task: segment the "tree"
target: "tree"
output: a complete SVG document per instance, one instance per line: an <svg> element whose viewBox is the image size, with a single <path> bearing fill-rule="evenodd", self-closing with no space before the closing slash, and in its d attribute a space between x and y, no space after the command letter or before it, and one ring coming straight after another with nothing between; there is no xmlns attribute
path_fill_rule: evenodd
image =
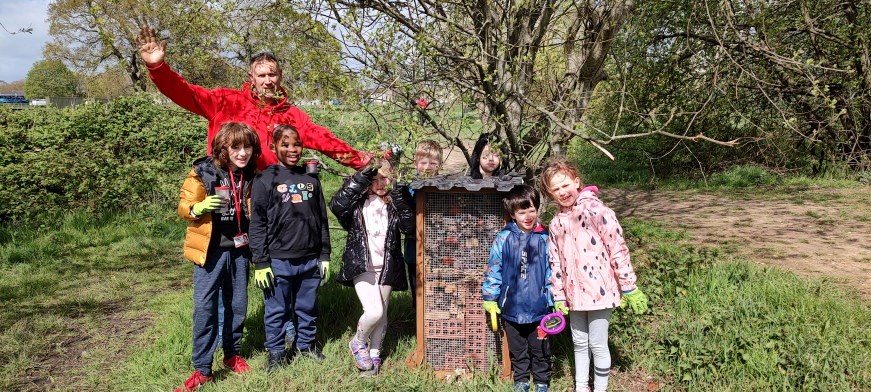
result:
<svg viewBox="0 0 871 392"><path fill-rule="evenodd" d="M282 61L283 77L286 85L292 87L292 97L303 97L323 99L343 93L349 88L350 82L341 68L341 45L329 32L323 24L315 20L308 14L299 10L293 2L265 0L244 0L237 3L235 8L226 13L224 17L227 23L227 49L236 63L244 64L244 71L248 71L248 61L252 55L265 50L271 51Z"/></svg>
<svg viewBox="0 0 871 392"><path fill-rule="evenodd" d="M54 39L45 48L45 57L63 59L81 73L99 73L101 69L117 65L123 67L134 85L143 92L147 85L146 71L138 58L135 45L135 35L141 25L148 24L161 28L178 21L184 16L184 23L172 32L173 44L187 36L195 36L200 48L191 47L182 42L169 50L190 53L189 57L199 57L200 61L213 64L214 58L205 58L201 55L216 45L217 40L213 20L219 20L219 14L201 2L185 0L170 1L162 0L143 2L132 0L59 0L50 4L48 9L49 33ZM184 61L179 57L179 70L186 73L190 70L192 82L202 82L195 71L184 68Z"/></svg>
<svg viewBox="0 0 871 392"><path fill-rule="evenodd" d="M846 166L856 170L867 170L871 165L871 36L868 27L871 22L871 8L866 1L777 1L723 2L677 0L668 2L644 2L615 44L614 63L628 66L612 68L614 77L606 83L601 102L600 123L618 124L613 127L615 132L661 131L690 134L704 132L714 137L741 140L739 152L728 154L697 145L645 145L651 156L664 157L685 164L695 163L704 167L715 167L723 162L754 162L789 170L811 168L812 173Z"/></svg>
<svg viewBox="0 0 871 392"><path fill-rule="evenodd" d="M475 106L487 131L500 134L517 163L531 168L551 154L562 152L570 139L579 137L591 143L610 156L603 145L612 139L609 134L597 134L584 127L583 118L594 92L601 81L606 79L605 62L615 37L635 6L632 1L616 0L554 1L550 0L453 2L430 0L404 1L380 0L336 0L328 2L317 2L311 10L323 20L340 25L350 62L357 65L359 75L376 88L389 89L398 97L395 103L419 112L436 133L462 149L468 160L469 154L463 143L463 129L446 129L438 119L446 117L445 112L467 101ZM430 110L416 107L413 102L422 96L435 97L447 104Z"/></svg>
<svg viewBox="0 0 871 392"><path fill-rule="evenodd" d="M93 75L86 75L82 77L81 88L84 95L91 98L98 98L109 99L116 98L127 95L135 90L125 70L121 67L117 65Z"/></svg>
<svg viewBox="0 0 871 392"><path fill-rule="evenodd" d="M75 74L70 71L61 61L55 60L40 60L35 63L29 71L25 79L23 88L25 95L28 99L51 97L68 97L76 95L78 80Z"/></svg>
<svg viewBox="0 0 871 392"><path fill-rule="evenodd" d="M123 67L136 89L144 90L148 87L146 71L136 51L135 36L141 26L148 24L168 40L168 62L190 82L208 87L236 85L244 78L251 55L264 50L271 50L281 59L292 80L304 85L315 85L319 88L343 85L336 56L330 57L317 48L336 44L322 25L311 20L307 15L296 12L284 2L261 0L218 1L202 0L156 0L147 2L132 0L58 0L49 5L50 34L55 38L45 49L47 57L63 59L80 72L89 74L98 73L113 67Z"/></svg>
<svg viewBox="0 0 871 392"><path fill-rule="evenodd" d="M14 93L19 92L19 93L23 91L24 82L23 80L20 80L7 83L3 81L0 81L0 93Z"/></svg>

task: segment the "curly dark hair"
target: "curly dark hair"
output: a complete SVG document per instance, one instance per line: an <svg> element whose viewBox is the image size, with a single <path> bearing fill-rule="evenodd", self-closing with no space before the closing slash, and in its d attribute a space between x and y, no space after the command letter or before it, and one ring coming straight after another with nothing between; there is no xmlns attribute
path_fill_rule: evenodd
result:
<svg viewBox="0 0 871 392"><path fill-rule="evenodd" d="M290 132L295 133L298 139L300 136L298 130L294 126L287 124L275 124L272 134L271 143L273 145L277 144L283 136L285 132Z"/></svg>

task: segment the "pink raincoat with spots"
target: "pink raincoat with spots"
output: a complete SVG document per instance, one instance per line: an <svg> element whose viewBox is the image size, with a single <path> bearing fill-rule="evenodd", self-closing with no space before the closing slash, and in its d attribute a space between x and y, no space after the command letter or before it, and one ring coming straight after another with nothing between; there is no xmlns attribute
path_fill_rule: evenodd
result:
<svg viewBox="0 0 871 392"><path fill-rule="evenodd" d="M570 207L561 207L550 223L549 256L552 271L551 280L551 290L554 301L565 300L572 311L596 310L617 307L621 301L621 292L629 291L635 288L636 275L630 261L629 252L622 235L623 231L613 211L604 205L592 190L585 189L580 194L574 205Z"/></svg>

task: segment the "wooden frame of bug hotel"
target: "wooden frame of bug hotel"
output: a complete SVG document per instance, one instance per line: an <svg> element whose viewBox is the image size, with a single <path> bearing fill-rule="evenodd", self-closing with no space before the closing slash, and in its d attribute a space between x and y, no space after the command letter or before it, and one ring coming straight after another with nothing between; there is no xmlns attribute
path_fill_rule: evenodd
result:
<svg viewBox="0 0 871 392"><path fill-rule="evenodd" d="M473 180L466 177L451 179L437 177L432 179L413 181L411 186L415 191L416 204L417 270L416 282L417 348L407 360L409 366L414 367L426 363L442 379L458 376L469 377L476 371L487 371L497 366L504 378L510 376L510 363L502 329L491 331L482 303L481 288L492 242L505 223L502 205L502 195L523 181L518 177L505 177L501 180Z"/></svg>

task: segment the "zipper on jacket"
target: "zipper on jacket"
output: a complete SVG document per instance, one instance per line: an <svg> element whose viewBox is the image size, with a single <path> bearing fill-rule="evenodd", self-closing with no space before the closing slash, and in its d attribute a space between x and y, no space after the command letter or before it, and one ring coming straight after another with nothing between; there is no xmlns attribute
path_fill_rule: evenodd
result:
<svg viewBox="0 0 871 392"><path fill-rule="evenodd" d="M384 250L384 254L382 264L382 269L381 273L379 277L379 284L383 284L384 277L388 271L388 266L387 259L390 251L388 247L391 238L392 232L390 225L391 220L390 217L390 212L392 204L391 202L385 206L387 210L387 225L385 239Z"/></svg>
<svg viewBox="0 0 871 392"><path fill-rule="evenodd" d="M505 303L507 300L510 287L511 286L507 286L505 290L505 294L503 298L501 305L500 303L500 308L504 308Z"/></svg>

